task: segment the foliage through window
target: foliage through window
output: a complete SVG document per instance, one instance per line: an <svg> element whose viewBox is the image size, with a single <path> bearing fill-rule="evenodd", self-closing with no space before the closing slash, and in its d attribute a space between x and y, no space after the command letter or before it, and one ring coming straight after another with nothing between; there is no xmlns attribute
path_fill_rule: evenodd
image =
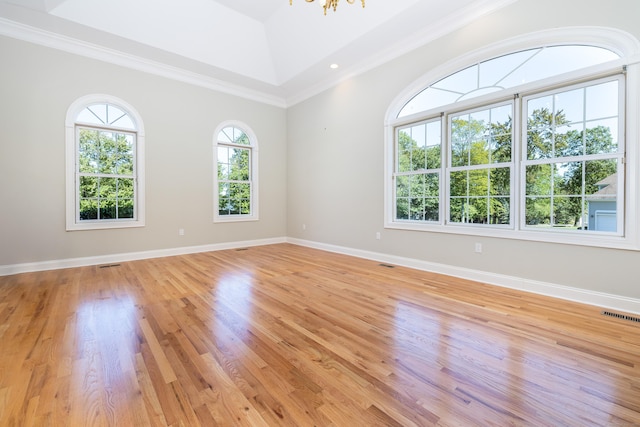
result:
<svg viewBox="0 0 640 427"><path fill-rule="evenodd" d="M410 98L391 121L393 129L392 169L387 176L389 189L387 226L434 230L504 230L511 237L530 233L571 233L582 236L624 237L625 199L625 161L624 122L626 77L622 68L601 66L611 61L618 63L619 55L600 47L577 45L564 45L525 50L480 62L433 83Z"/></svg>
<svg viewBox="0 0 640 427"><path fill-rule="evenodd" d="M216 206L214 218L219 221L230 220L257 219L257 208L255 203L257 159L255 155L256 148L255 141L243 125L233 124L224 124L216 135L215 157L216 167L216 192L214 197Z"/></svg>
<svg viewBox="0 0 640 427"><path fill-rule="evenodd" d="M68 229L105 228L142 225L141 196L139 175L141 150L136 119L125 107L117 104L118 100L81 103L77 101L71 109L76 114L73 118L73 159L69 159L73 165L73 194L69 201L73 206L73 218L68 218ZM67 123L68 131L72 131Z"/></svg>

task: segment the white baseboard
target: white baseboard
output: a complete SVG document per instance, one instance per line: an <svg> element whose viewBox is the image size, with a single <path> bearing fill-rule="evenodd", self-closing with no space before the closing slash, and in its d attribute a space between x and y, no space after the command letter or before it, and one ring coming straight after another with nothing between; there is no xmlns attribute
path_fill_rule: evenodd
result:
<svg viewBox="0 0 640 427"><path fill-rule="evenodd" d="M476 281L489 284L538 294L628 313L640 314L640 300L637 299L550 283L465 268L379 253L292 238L287 238L287 242L298 245L382 262Z"/></svg>
<svg viewBox="0 0 640 427"><path fill-rule="evenodd" d="M0 276L30 272L60 269L105 264L171 256L222 250L282 243L286 243L286 238L276 238L213 244L197 246L181 247L148 251L86 257L20 264L0 266Z"/></svg>
<svg viewBox="0 0 640 427"><path fill-rule="evenodd" d="M640 314L640 300L637 299L550 283L470 269L409 258L298 239L297 238L276 238L214 244L118 254L48 261L0 266L0 276L30 272L106 264L196 253L282 243L288 243L372 260L476 281L504 287L562 299L628 313Z"/></svg>

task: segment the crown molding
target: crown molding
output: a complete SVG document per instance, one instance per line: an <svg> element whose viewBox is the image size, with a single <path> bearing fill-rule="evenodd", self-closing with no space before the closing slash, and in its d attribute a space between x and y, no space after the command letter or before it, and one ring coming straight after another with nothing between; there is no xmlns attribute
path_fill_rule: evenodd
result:
<svg viewBox="0 0 640 427"><path fill-rule="evenodd" d="M201 87L211 90L286 109L286 103L283 98L257 91L252 90L217 79L183 69L133 55L38 28L0 17L0 35L32 43L128 68Z"/></svg>

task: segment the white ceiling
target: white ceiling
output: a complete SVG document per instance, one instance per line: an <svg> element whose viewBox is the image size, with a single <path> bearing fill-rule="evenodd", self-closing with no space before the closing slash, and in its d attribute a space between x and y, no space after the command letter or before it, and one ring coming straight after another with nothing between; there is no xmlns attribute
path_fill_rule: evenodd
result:
<svg viewBox="0 0 640 427"><path fill-rule="evenodd" d="M109 49L188 73L192 80L201 77L234 87L236 91L245 89L250 93L262 95L284 105L290 105L343 79L385 62L516 0L367 0L364 10L359 0L352 4L342 1L336 12L330 11L324 17L322 9L323 0L308 3L304 0L293 0L293 6L284 0L0 0L0 34L13 35L9 30L2 31L2 26L24 24L46 34L79 40L85 45ZM335 71L328 67L334 62L341 67Z"/></svg>

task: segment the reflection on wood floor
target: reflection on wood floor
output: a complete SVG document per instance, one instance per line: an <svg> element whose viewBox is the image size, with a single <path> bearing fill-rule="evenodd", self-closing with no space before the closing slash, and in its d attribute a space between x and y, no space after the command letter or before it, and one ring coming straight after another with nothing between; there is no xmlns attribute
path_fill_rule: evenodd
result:
<svg viewBox="0 0 640 427"><path fill-rule="evenodd" d="M640 325L600 315L601 309L400 267L389 268L375 262L287 244L282 244L122 263L104 268L97 266L0 277L0 425L131 426L242 426L640 426Z"/></svg>

